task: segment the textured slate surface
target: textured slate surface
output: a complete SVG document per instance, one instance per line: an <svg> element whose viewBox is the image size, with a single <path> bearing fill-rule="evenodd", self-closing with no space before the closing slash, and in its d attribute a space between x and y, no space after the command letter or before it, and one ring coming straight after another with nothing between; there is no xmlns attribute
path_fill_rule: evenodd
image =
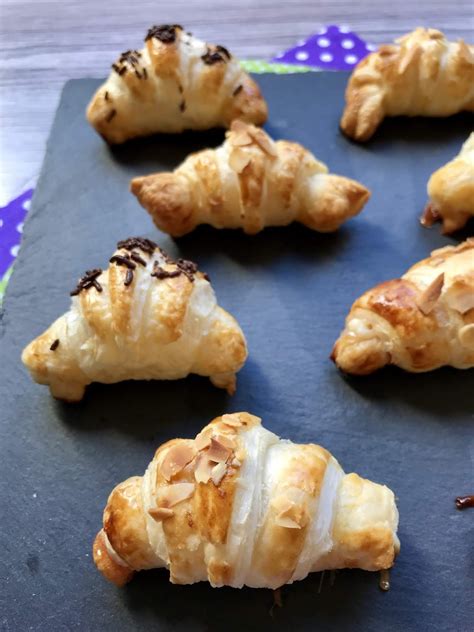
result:
<svg viewBox="0 0 474 632"><path fill-rule="evenodd" d="M469 630L472 605L473 511L455 511L454 496L472 491L474 371L442 370L420 376L389 369L366 379L345 379L327 358L352 301L374 283L397 276L432 249L457 240L418 226L428 174L456 154L472 125L472 118L461 116L446 120L397 120L386 122L370 145L356 146L339 134L337 126L346 76L341 73L259 78L272 112L267 128L273 135L303 142L336 172L358 178L371 188L374 194L365 211L337 234L322 236L298 227L271 229L255 237L203 228L176 243L158 232L127 190L130 176L173 167L191 150L221 142L222 132L155 138L110 151L87 125L82 112L98 82L84 79L66 85L50 139L42 175L24 233L24 243L6 296L0 334L0 505L1 509L0 620L3 630L289 630ZM171 586L164 571L142 573L124 589L116 589L101 578L91 562L91 546L108 493L118 481L143 472L157 445L171 437L192 436L216 414L244 409L260 415L270 429L301 443L312 440L330 449L345 468L393 487L399 500L402 552L393 571L391 592L380 593L377 575L358 571L340 571L333 586L318 574L283 590L284 607L270 616L271 591L212 589L204 584L189 587ZM83 403L72 407L51 400L47 389L31 382L19 360L22 347L68 307L68 292L86 267L104 266L118 239L139 234L156 240L169 251L195 260L210 274L220 302L238 318L248 338L250 359L239 375L238 392L232 399L198 377L171 383L132 383L90 387Z"/></svg>

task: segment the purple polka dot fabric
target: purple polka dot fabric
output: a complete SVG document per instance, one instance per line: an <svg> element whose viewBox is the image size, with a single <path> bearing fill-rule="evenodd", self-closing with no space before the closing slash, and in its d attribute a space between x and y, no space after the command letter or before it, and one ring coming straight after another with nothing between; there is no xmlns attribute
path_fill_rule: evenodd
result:
<svg viewBox="0 0 474 632"><path fill-rule="evenodd" d="M23 228L23 223L30 205L31 200L33 193L33 189L29 189L21 195L13 200L4 207L0 207L0 279L4 276L16 257L18 252Z"/></svg>
<svg viewBox="0 0 474 632"><path fill-rule="evenodd" d="M276 56L273 61L290 64L306 65L324 70L352 70L357 63L376 48L367 43L345 26L330 25L321 29L315 34L306 39L299 41L298 45Z"/></svg>
<svg viewBox="0 0 474 632"><path fill-rule="evenodd" d="M347 27L343 26L330 25L321 29L315 34L301 41L294 47L276 56L272 61L292 65L307 66L324 70L351 70L355 65L375 48L360 38ZM14 260L19 249L23 224L33 193L33 189L29 189L0 210L0 302Z"/></svg>

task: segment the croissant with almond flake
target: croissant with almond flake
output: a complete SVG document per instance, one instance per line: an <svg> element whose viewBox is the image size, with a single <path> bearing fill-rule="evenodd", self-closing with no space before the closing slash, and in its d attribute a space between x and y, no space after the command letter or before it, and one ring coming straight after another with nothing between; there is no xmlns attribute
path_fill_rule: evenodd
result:
<svg viewBox="0 0 474 632"><path fill-rule="evenodd" d="M451 161L433 173L428 183L428 193L430 200L421 219L421 223L426 226L431 226L435 222L439 220L443 222L443 233L449 233L461 229L474 214L474 131L463 145L458 155Z"/></svg>
<svg viewBox="0 0 474 632"><path fill-rule="evenodd" d="M214 586L272 588L303 579L311 572L349 567L373 571L390 568L399 550L399 541L397 536L398 514L393 493L386 487L361 478L356 474L345 474L335 458L325 448L312 444L302 445L283 440L262 427L258 417L242 412L218 417L201 431L194 440L178 439L167 442L158 449L143 477L135 476L118 485L109 496L103 519L103 528L96 537L93 548L95 564L107 579L118 585L124 585L136 571L162 567L169 569L171 582L182 585L208 580Z"/></svg>
<svg viewBox="0 0 474 632"><path fill-rule="evenodd" d="M430 256L411 267L402 278L383 283L368 291L354 303L346 320L345 328L334 347L332 357L339 368L346 372L354 374L368 374L388 364L393 364L411 372L424 372L448 365L461 369L474 368L474 237L456 247L450 246L433 251Z"/></svg>
<svg viewBox="0 0 474 632"><path fill-rule="evenodd" d="M141 238L131 238L120 242L107 270L88 270L72 294L71 308L23 350L22 359L35 381L49 386L53 396L69 401L79 401L83 396L86 386L92 382L113 383L125 380L178 379L193 373L209 377L214 384L232 393L235 389L235 375L245 362L247 354L245 338L236 320L218 305L208 277L197 270L196 264L181 259L174 263L153 241Z"/></svg>
<svg viewBox="0 0 474 632"><path fill-rule="evenodd" d="M242 228L247 234L255 234L267 226L284 226L296 221L320 232L334 231L346 220L359 213L370 196L370 192L360 183L341 176L329 174L326 166L315 158L312 153L297 143L282 140L275 142L261 129L235 120L224 143L216 149L209 149L192 154L172 173L159 173L132 179L131 189L142 205L151 215L158 228L176 237L191 232L198 224L209 224L217 228Z"/></svg>
<svg viewBox="0 0 474 632"><path fill-rule="evenodd" d="M145 39L145 45L140 51L130 50L124 52L112 66L112 71L105 83L97 90L87 109L88 122L110 143L120 143L132 138L157 133L177 133L188 129L203 130L215 127L229 127L231 121L238 118L260 125L267 119L267 105L256 84L225 47L206 43L185 32L180 25L152 26Z"/></svg>
<svg viewBox="0 0 474 632"><path fill-rule="evenodd" d="M411 116L444 117L464 111L474 111L474 47L461 40L450 43L441 32L434 29L418 28L398 40L392 45L384 45L361 61L352 73L346 91L346 105L341 122L341 128L347 136L359 141L369 140L384 118L388 116Z"/></svg>

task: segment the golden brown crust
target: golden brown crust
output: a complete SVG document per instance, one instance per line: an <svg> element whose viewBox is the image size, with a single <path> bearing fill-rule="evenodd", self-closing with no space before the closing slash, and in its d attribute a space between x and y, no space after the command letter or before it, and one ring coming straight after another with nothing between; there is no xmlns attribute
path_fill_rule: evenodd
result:
<svg viewBox="0 0 474 632"><path fill-rule="evenodd" d="M179 260L175 263L151 241L135 238L120 242L107 270L88 270L75 289L71 308L46 331L24 349L22 359L36 381L49 386L53 395L67 401L78 401L83 397L86 386L94 381L113 383L128 379L179 379L193 372L208 377L219 387L233 391L235 387L235 374L247 357L246 341L236 320L218 306L208 280L191 261Z"/></svg>
<svg viewBox="0 0 474 632"><path fill-rule="evenodd" d="M229 127L235 117L261 126L267 118L267 105L256 83L241 67L238 61L223 47L205 43L192 36L176 25L151 28L141 51L126 51L112 66L113 70L106 82L96 91L87 109L87 120L108 143L121 143L131 138L157 133L175 133L190 129L208 129L214 127Z"/></svg>
<svg viewBox="0 0 474 632"><path fill-rule="evenodd" d="M465 110L474 112L474 48L461 40L455 43L448 41L441 32L434 29L418 28L411 33L401 38L393 45L385 45L361 61L352 73L346 91L346 105L341 121L341 128L347 136L359 141L368 141L385 117L401 115L445 117Z"/></svg>
<svg viewBox="0 0 474 632"><path fill-rule="evenodd" d="M273 142L264 131L241 121L234 121L223 145L215 150L208 149L191 155L172 173L159 173L132 179L131 190L145 209L149 212L158 228L176 237L186 234L200 224L210 224L218 228L242 228L247 234L255 234L267 226L280 226L297 220L310 228L323 232L334 231L345 221L359 213L371 194L362 184L347 178L326 173L328 168L316 160L312 154L299 144L286 141Z"/></svg>
<svg viewBox="0 0 474 632"><path fill-rule="evenodd" d="M432 370L445 364L463 368L474 366L474 346L469 345L465 327L470 324L467 317L474 305L474 239L469 239L456 247L448 247L432 252L430 257L417 263L400 279L385 282L368 291L354 302L346 322L346 327L333 348L332 358L341 369L350 373L364 375L391 363L413 372Z"/></svg>
<svg viewBox="0 0 474 632"><path fill-rule="evenodd" d="M421 218L421 223L425 226L430 226L437 221L443 221L443 233L447 234L463 228L467 221L474 216L474 131L463 145L458 155L451 161L433 173L428 183L427 189L430 200Z"/></svg>
<svg viewBox="0 0 474 632"><path fill-rule="evenodd" d="M322 564L322 568L360 567L372 570L390 567L399 546L396 531L398 516L392 494L388 489L352 474L345 476L337 463L325 449L315 445L297 445L280 440L260 426L260 419L246 413L235 413L216 418L192 440L178 439L167 442L158 449L143 478L134 477L116 487L110 496L104 515L104 529L98 534L94 548L94 558L99 569L110 581L120 585L129 579L133 571L155 567L168 567L172 583L186 584L207 579L214 585L276 587L304 576ZM322 519L313 548L313 525L320 511ZM263 494L254 489L261 485ZM259 497L261 505L252 503ZM273 450L271 460L268 450Z"/></svg>

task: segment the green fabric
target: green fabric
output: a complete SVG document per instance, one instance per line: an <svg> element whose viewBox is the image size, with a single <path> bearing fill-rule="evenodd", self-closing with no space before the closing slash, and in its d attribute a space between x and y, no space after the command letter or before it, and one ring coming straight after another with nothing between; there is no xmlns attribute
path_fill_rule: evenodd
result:
<svg viewBox="0 0 474 632"><path fill-rule="evenodd" d="M307 66L294 65L279 63L274 63L258 60L245 60L240 63L246 71L258 74L268 73L283 74L314 72L318 70ZM1 305L8 281L12 272L12 267L11 267L0 281L0 305Z"/></svg>
<svg viewBox="0 0 474 632"><path fill-rule="evenodd" d="M240 63L246 71L258 74L268 73L283 74L301 73L310 72L316 72L319 70L308 66L279 63L275 63L258 60L244 60Z"/></svg>
<svg viewBox="0 0 474 632"><path fill-rule="evenodd" d="M0 305L1 305L8 281L12 273L13 267L14 266L11 266L0 281Z"/></svg>

